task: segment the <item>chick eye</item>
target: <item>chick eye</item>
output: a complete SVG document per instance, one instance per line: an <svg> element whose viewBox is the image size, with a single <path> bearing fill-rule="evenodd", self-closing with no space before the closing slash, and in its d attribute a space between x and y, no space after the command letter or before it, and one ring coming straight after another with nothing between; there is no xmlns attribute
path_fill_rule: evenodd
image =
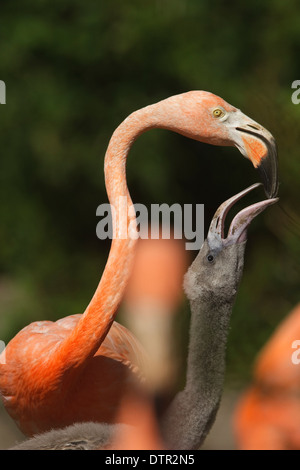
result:
<svg viewBox="0 0 300 470"><path fill-rule="evenodd" d="M214 260L214 256L210 254L207 256L207 260L210 262L212 262Z"/></svg>
<svg viewBox="0 0 300 470"><path fill-rule="evenodd" d="M213 110L213 115L215 118L219 118L225 116L225 114L223 110L219 108L217 108Z"/></svg>

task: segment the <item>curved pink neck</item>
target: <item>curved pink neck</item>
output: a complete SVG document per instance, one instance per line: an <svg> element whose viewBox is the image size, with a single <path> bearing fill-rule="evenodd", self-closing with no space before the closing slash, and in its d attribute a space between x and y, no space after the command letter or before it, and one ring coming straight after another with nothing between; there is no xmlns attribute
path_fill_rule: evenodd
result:
<svg viewBox="0 0 300 470"><path fill-rule="evenodd" d="M135 229L136 225L135 213L126 182L126 161L131 146L138 136L147 130L156 126L152 105L135 112L125 119L115 131L109 143L105 158L105 179L107 192L110 204L117 210L121 200L122 205L127 199L127 216L121 211L117 226L113 225L114 235L107 263L100 282L89 304L77 325L71 334L61 345L58 351L58 363L65 369L73 366L83 364L86 359L95 354L106 336L114 320L119 305L121 301L130 275L136 241L128 236L120 239L115 237L118 233L125 234Z"/></svg>

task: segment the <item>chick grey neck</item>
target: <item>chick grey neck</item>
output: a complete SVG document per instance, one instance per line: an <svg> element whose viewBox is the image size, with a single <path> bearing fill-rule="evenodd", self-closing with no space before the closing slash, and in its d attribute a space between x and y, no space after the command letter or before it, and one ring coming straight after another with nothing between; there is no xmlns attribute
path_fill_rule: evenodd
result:
<svg viewBox="0 0 300 470"><path fill-rule="evenodd" d="M243 270L245 243L234 244L226 247L222 250L220 262L216 267L211 269L207 264L207 241L186 274L184 286L191 308L191 315L187 364L186 384L184 390L179 392L174 399L163 418L162 425L163 435L170 449L198 449L204 440L214 421L220 403L223 387L225 368L225 355L231 314L239 283L241 279Z"/></svg>

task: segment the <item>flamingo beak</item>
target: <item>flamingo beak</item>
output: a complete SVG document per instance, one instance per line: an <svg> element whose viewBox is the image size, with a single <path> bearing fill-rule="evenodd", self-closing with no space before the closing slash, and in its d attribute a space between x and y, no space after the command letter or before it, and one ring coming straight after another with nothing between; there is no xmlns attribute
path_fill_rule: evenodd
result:
<svg viewBox="0 0 300 470"><path fill-rule="evenodd" d="M234 143L239 149L242 154L251 161L253 165L258 171L262 180L267 198L273 198L277 195L278 189L278 165L277 146L274 138L271 133L259 124L252 120L242 113L239 110L236 117L236 124L235 131L237 131L235 136Z"/></svg>
<svg viewBox="0 0 300 470"><path fill-rule="evenodd" d="M222 245L228 245L245 242L247 238L247 229L251 222L255 217L269 206L274 204L280 199L276 198L272 198L264 200L249 206L239 212L232 221L226 239L224 235L224 228L226 215L235 203L251 191L261 185L261 183L256 183L237 194L226 201L218 208L212 220L209 230L207 238L209 245L212 248Z"/></svg>

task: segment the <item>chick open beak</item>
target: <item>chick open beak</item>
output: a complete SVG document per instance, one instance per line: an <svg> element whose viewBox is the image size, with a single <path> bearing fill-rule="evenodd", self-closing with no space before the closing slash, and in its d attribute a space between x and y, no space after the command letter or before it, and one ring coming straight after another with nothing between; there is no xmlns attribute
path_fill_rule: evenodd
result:
<svg viewBox="0 0 300 470"><path fill-rule="evenodd" d="M279 198L273 198L261 201L251 205L245 208L238 213L231 222L227 237L225 237L224 232L225 219L228 212L237 201L254 189L261 185L261 183L256 183L237 194L226 201L218 208L212 220L208 233L207 240L211 248L218 246L222 243L222 245L227 245L236 243L240 243L246 240L247 229L253 219L267 207L277 202Z"/></svg>

